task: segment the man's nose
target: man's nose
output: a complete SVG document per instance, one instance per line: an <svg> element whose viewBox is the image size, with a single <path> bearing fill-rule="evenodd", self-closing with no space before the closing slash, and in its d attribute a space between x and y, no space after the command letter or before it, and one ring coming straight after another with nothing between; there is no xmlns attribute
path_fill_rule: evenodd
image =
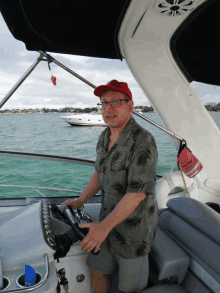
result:
<svg viewBox="0 0 220 293"><path fill-rule="evenodd" d="M113 108L109 102L106 107L106 111L111 111Z"/></svg>

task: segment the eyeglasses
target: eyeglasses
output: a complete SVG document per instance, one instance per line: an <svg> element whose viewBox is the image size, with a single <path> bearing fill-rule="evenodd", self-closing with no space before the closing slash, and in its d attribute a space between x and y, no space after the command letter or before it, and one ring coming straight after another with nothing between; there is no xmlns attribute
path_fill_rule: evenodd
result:
<svg viewBox="0 0 220 293"><path fill-rule="evenodd" d="M114 108L120 107L121 105L121 101L131 101L128 99L121 99L117 100L114 100L110 102L103 102L97 104L97 105L102 107L100 108L103 110L105 110L108 104L109 103L110 103L110 105Z"/></svg>

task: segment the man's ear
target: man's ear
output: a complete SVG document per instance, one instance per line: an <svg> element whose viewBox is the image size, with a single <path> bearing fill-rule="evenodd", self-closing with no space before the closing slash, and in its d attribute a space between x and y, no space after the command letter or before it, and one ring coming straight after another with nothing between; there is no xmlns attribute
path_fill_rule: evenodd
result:
<svg viewBox="0 0 220 293"><path fill-rule="evenodd" d="M133 110L134 103L133 100L130 100L129 102L131 110Z"/></svg>

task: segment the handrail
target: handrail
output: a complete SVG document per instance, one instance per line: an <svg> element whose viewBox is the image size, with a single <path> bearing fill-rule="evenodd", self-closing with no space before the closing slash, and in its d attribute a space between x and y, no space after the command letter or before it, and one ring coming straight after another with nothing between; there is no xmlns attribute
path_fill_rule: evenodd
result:
<svg viewBox="0 0 220 293"><path fill-rule="evenodd" d="M33 153L20 152L12 151L8 151L0 150L0 156L5 157L11 157L31 159L55 161L61 162L78 164L82 165L95 166L95 161L93 160L82 159L73 157L60 156L54 155L45 154Z"/></svg>
<svg viewBox="0 0 220 293"><path fill-rule="evenodd" d="M78 164L83 165L93 166L95 165L95 161L83 159L77 159L79 158L61 156L45 154L29 153L22 152L6 151L0 151L0 156L5 157L13 157L20 158L45 160L50 161L54 161L70 163ZM0 187L9 187L22 188L26 188L34 190L37 194L43 197L47 197L37 189L42 189L51 191L60 192L68 192L73 193L80 194L83 192L81 191L70 190L64 189L45 187L34 186L22 185L16 185L0 184ZM163 176L157 174L156 176L160 178L164 177Z"/></svg>
<svg viewBox="0 0 220 293"><path fill-rule="evenodd" d="M37 189L50 190L48 191L62 192L66 192L78 194L82 194L82 191L77 191L73 190L63 189L47 187L34 186L22 185L18 185L4 184L0 184L0 188L3 187L21 188L31 189L33 190L38 194L43 197L47 197ZM157 180L161 179L164 176L157 174ZM99 194L95 194L98 196L99 196Z"/></svg>
<svg viewBox="0 0 220 293"><path fill-rule="evenodd" d="M84 165L91 166L95 166L95 161L92 160L82 159L71 157L61 156L45 154L31 153L22 152L8 151L1 151L0 149L0 157L11 157L31 159L42 160L53 161L69 163ZM162 177L164 176L160 175L157 174L158 177ZM36 186L32 186L32 188L37 188ZM75 191L71 191L69 192L73 192ZM62 190L63 191L65 192L65 190ZM61 189L60 190L57 191L61 191Z"/></svg>
<svg viewBox="0 0 220 293"><path fill-rule="evenodd" d="M23 188L32 189L37 193L42 196L45 196L41 193L38 193L38 189L42 189L51 191L60 192L68 192L73 193L80 194L83 192L81 191L77 191L65 189L54 188L46 187L35 186L21 185L16 185L4 184L0 184L0 187L6 187Z"/></svg>
<svg viewBox="0 0 220 293"><path fill-rule="evenodd" d="M31 292L41 287L45 284L48 279L49 275L49 264L48 255L46 252L43 256L44 258L45 268L46 272L44 278L43 277L42 281L35 285L30 287L24 288L20 288L5 290L0 290L0 292L5 292L9 293L16 292Z"/></svg>

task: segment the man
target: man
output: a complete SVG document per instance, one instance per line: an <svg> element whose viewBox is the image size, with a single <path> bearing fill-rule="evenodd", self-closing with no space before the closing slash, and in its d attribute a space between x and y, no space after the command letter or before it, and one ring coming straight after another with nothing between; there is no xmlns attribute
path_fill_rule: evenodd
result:
<svg viewBox="0 0 220 293"><path fill-rule="evenodd" d="M99 223L80 224L81 228L89 227L89 232L80 245L86 253L90 252L87 259L87 264L89 268L92 283L95 293L104 293L109 292L109 282L107 276L113 273L117 261L119 265L119 289L125 293L143 289L147 286L149 269L148 254L151 250L155 235L158 222L158 209L155 197L156 169L158 156L155 140L151 133L140 126L131 115L133 108L132 94L126 83L113 80L106 85L101 85L95 89L94 94L100 97L103 118L108 127L101 133L97 145L97 157L95 165L95 171L85 190L77 201L66 201L71 207L76 208L84 203L101 188L101 207L99 219ZM93 255L90 250L97 252L100 247L102 249L98 255Z"/></svg>

